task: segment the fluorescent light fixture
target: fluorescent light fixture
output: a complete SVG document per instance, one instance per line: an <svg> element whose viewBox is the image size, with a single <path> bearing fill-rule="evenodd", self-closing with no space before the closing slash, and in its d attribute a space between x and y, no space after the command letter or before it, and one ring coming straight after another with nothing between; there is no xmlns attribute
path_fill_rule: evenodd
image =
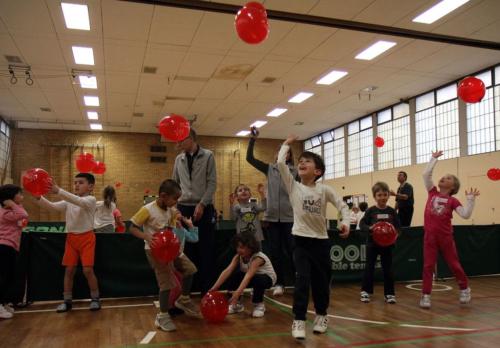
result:
<svg viewBox="0 0 500 348"><path fill-rule="evenodd" d="M95 96L84 96L84 104L87 106L99 106L99 97Z"/></svg>
<svg viewBox="0 0 500 348"><path fill-rule="evenodd" d="M90 128L93 130L101 130L103 129L102 124L94 123L90 123Z"/></svg>
<svg viewBox="0 0 500 348"><path fill-rule="evenodd" d="M360 53L355 57L356 59L365 60L371 60L396 45L396 43L395 42L385 41L381 40L372 45Z"/></svg>
<svg viewBox="0 0 500 348"><path fill-rule="evenodd" d="M250 125L250 127L253 127L260 128L269 122L265 121L259 121L261 120L257 121Z"/></svg>
<svg viewBox="0 0 500 348"><path fill-rule="evenodd" d="M239 132L235 135L240 136L246 136L250 134L250 131L246 130L243 130Z"/></svg>
<svg viewBox="0 0 500 348"><path fill-rule="evenodd" d="M89 120L98 120L98 112L94 111L87 111L87 116Z"/></svg>
<svg viewBox="0 0 500 348"><path fill-rule="evenodd" d="M90 25L89 18L88 9L87 5L79 4L65 3L61 3L61 5L67 29L90 30Z"/></svg>
<svg viewBox="0 0 500 348"><path fill-rule="evenodd" d="M426 24L430 24L434 22L448 14L469 1L470 0L443 0L435 5L412 20L414 22L422 23Z"/></svg>
<svg viewBox="0 0 500 348"><path fill-rule="evenodd" d="M299 93L288 100L288 102L293 103L301 103L309 98L314 95L314 93L304 92L299 92Z"/></svg>
<svg viewBox="0 0 500 348"><path fill-rule="evenodd" d="M348 72L334 70L329 73L316 82L316 84L325 85L330 85L348 74Z"/></svg>
<svg viewBox="0 0 500 348"><path fill-rule="evenodd" d="M289 109L283 108L275 108L266 115L269 117L278 117L287 111Z"/></svg>
<svg viewBox="0 0 500 348"><path fill-rule="evenodd" d="M87 65L94 65L94 61L93 50L91 47L86 47L72 46L72 48L74 59L76 64Z"/></svg>
<svg viewBox="0 0 500 348"><path fill-rule="evenodd" d="M88 76L80 75L79 78L81 88L96 89L97 89L97 80L95 76Z"/></svg>

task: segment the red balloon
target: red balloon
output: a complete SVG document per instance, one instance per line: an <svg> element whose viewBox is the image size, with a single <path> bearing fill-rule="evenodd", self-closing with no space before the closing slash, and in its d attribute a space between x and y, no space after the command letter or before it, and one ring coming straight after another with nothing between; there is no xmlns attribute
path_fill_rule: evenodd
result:
<svg viewBox="0 0 500 348"><path fill-rule="evenodd" d="M126 225L124 224L117 224L115 228L116 233L124 233L126 230Z"/></svg>
<svg viewBox="0 0 500 348"><path fill-rule="evenodd" d="M375 139L374 144L375 142L375 146L379 148L384 146L385 142L383 138L378 136Z"/></svg>
<svg viewBox="0 0 500 348"><path fill-rule="evenodd" d="M80 154L76 160L76 168L77 168L79 172L86 173L91 173L94 168L96 164L94 157L91 153L83 152L85 153Z"/></svg>
<svg viewBox="0 0 500 348"><path fill-rule="evenodd" d="M93 173L96 174L104 174L106 170L106 166L105 163L98 161L96 161L95 164L94 168L92 170Z"/></svg>
<svg viewBox="0 0 500 348"><path fill-rule="evenodd" d="M116 181L115 186L117 189L120 188L121 188L122 184L121 182L117 182Z"/></svg>
<svg viewBox="0 0 500 348"><path fill-rule="evenodd" d="M185 139L189 136L190 128L189 120L188 122L184 117L174 114L165 117L159 122L158 127L160 134L165 138L175 142L181 141Z"/></svg>
<svg viewBox="0 0 500 348"><path fill-rule="evenodd" d="M491 168L487 171L487 175L490 180L496 181L500 180L500 169L498 168Z"/></svg>
<svg viewBox="0 0 500 348"><path fill-rule="evenodd" d="M181 295L182 289L182 279L183 277L181 273L177 271L174 271L175 281L176 284L174 288L170 290L169 298L168 302L170 307L174 307L175 302L179 297Z"/></svg>
<svg viewBox="0 0 500 348"><path fill-rule="evenodd" d="M235 18L235 25L238 36L247 43L252 44L257 44L265 40L269 33L269 27L266 12L253 7L243 7L237 14Z"/></svg>
<svg viewBox="0 0 500 348"><path fill-rule="evenodd" d="M154 233L153 237L153 241L150 246L153 257L160 263L167 263L175 259L179 255L180 247L180 243L178 238L173 232L171 228L167 228L167 229Z"/></svg>
<svg viewBox="0 0 500 348"><path fill-rule="evenodd" d="M380 246L385 247L389 246L395 243L398 236L398 234L395 228L390 222L380 221L375 224L372 229L372 236L375 243Z"/></svg>
<svg viewBox="0 0 500 348"><path fill-rule="evenodd" d="M485 95L486 89L483 81L475 77L469 76L460 81L458 85L458 95L464 102L471 103L476 103L481 101Z"/></svg>
<svg viewBox="0 0 500 348"><path fill-rule="evenodd" d="M245 8L250 8L258 10L262 12L265 17L267 17L267 13L265 8L261 3L257 2L249 2L244 5Z"/></svg>
<svg viewBox="0 0 500 348"><path fill-rule="evenodd" d="M48 173L44 170L40 168L32 168L25 173L22 178L22 182L24 189L30 193L35 196L41 196L46 194L49 192L52 179Z"/></svg>
<svg viewBox="0 0 500 348"><path fill-rule="evenodd" d="M200 303L200 309L203 316L207 322L212 323L218 323L223 322L228 312L228 303L225 295L217 291L208 291L202 299Z"/></svg>

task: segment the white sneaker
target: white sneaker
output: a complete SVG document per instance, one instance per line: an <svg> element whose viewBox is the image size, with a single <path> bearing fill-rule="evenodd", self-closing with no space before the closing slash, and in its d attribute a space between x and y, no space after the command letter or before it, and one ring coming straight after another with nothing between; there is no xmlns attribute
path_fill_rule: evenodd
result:
<svg viewBox="0 0 500 348"><path fill-rule="evenodd" d="M326 316L320 315L316 315L314 322L313 332L316 333L321 333L321 334L326 332L328 328L328 324L329 318Z"/></svg>
<svg viewBox="0 0 500 348"><path fill-rule="evenodd" d="M284 287L281 285L276 285L273 292L273 296L282 296L284 293Z"/></svg>
<svg viewBox="0 0 500 348"><path fill-rule="evenodd" d="M459 300L461 304L466 304L470 302L471 300L471 290L470 288L466 288L468 289L460 290L460 293Z"/></svg>
<svg viewBox="0 0 500 348"><path fill-rule="evenodd" d="M427 294L423 294L420 301L420 307L426 309L432 308L431 307L431 295Z"/></svg>
<svg viewBox="0 0 500 348"><path fill-rule="evenodd" d="M370 294L365 291L361 291L360 296L360 301L365 303L369 303L370 301Z"/></svg>
<svg viewBox="0 0 500 348"><path fill-rule="evenodd" d="M386 295L385 298L385 302L389 304L396 304L396 296L394 295Z"/></svg>
<svg viewBox="0 0 500 348"><path fill-rule="evenodd" d="M305 321L301 320L294 320L292 326L292 336L297 339L305 339L306 335L305 326Z"/></svg>
<svg viewBox="0 0 500 348"><path fill-rule="evenodd" d="M155 320L155 326L160 329L167 332L175 331L176 327L168 313L158 313Z"/></svg>
<svg viewBox="0 0 500 348"><path fill-rule="evenodd" d="M264 303L256 303L255 305L254 303L254 308L252 313L252 317L256 318L260 318L263 317L266 309Z"/></svg>
<svg viewBox="0 0 500 348"><path fill-rule="evenodd" d="M15 313L15 309L14 309L13 305L9 304L6 304L2 307L4 307L4 309L13 314Z"/></svg>
<svg viewBox="0 0 500 348"><path fill-rule="evenodd" d="M0 305L0 318L3 319L9 319L13 317L13 313L10 312L6 309L5 309L3 305Z"/></svg>
<svg viewBox="0 0 500 348"><path fill-rule="evenodd" d="M238 302L234 305L230 304L228 308L228 314L234 314L239 313L243 311L244 311L244 307L242 303Z"/></svg>

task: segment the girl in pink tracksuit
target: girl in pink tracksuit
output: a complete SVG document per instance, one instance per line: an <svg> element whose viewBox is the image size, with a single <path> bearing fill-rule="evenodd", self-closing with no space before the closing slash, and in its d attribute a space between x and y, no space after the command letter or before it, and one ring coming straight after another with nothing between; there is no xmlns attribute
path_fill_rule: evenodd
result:
<svg viewBox="0 0 500 348"><path fill-rule="evenodd" d="M470 188L470 191L465 191L467 198L467 203L465 207L453 196L457 193L460 187L459 179L455 175L448 174L442 177L438 184L438 188L432 183L432 172L438 158L442 155L442 151L432 152L432 157L423 174L424 183L428 193L428 197L425 209L424 222L424 256L422 296L420 302L420 307L425 308L431 308L431 302L430 296L432 288L432 279L439 251L443 257L456 278L460 289L460 303L465 304L471 301L471 292L468 286L468 279L459 261L454 239L453 236L453 228L451 222L453 211L456 211L462 218L470 218L473 209L475 197L479 195L479 190Z"/></svg>

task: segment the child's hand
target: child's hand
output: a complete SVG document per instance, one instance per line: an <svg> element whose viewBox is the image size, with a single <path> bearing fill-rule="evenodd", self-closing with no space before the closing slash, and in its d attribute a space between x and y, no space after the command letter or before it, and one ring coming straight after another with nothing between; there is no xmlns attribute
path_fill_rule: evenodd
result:
<svg viewBox="0 0 500 348"><path fill-rule="evenodd" d="M49 191L52 193L56 194L58 193L60 188L58 187L53 179L50 179L48 183Z"/></svg>
<svg viewBox="0 0 500 348"><path fill-rule="evenodd" d="M265 197L265 188L264 184L260 183L257 186L257 191L260 195L261 197Z"/></svg>
<svg viewBox="0 0 500 348"><path fill-rule="evenodd" d="M443 151L441 150L439 150L435 152L432 152L432 157L434 158L438 158L443 155Z"/></svg>
<svg viewBox="0 0 500 348"><path fill-rule="evenodd" d="M232 193L229 196L229 201L231 205L235 205L234 204L236 200L236 194Z"/></svg>
<svg viewBox="0 0 500 348"><path fill-rule="evenodd" d="M251 127L250 130L251 138L256 139L259 135L260 134L259 130L255 127Z"/></svg>
<svg viewBox="0 0 500 348"><path fill-rule="evenodd" d="M235 305L236 305L241 295L242 294L238 291L234 291L236 292L233 292L231 299L229 301L230 304Z"/></svg>
<svg viewBox="0 0 500 348"><path fill-rule="evenodd" d="M182 217L182 221L187 225L189 229L193 228L193 226L194 226L191 218Z"/></svg>
<svg viewBox="0 0 500 348"><path fill-rule="evenodd" d="M4 206L12 209L15 207L16 203L12 200L10 199L8 199L3 202L3 204Z"/></svg>
<svg viewBox="0 0 500 348"><path fill-rule="evenodd" d="M469 190L468 192L466 188L465 192L466 196L467 196L471 195L475 197L480 195L479 189L478 191L477 188L470 188L470 192Z"/></svg>
<svg viewBox="0 0 500 348"><path fill-rule="evenodd" d="M349 235L350 231L348 226L342 224L341 227L341 229L339 235L342 238L347 238Z"/></svg>
<svg viewBox="0 0 500 348"><path fill-rule="evenodd" d="M290 134L290 136L289 134L286 140L285 139L284 145L289 145L298 139L298 136L294 134Z"/></svg>

